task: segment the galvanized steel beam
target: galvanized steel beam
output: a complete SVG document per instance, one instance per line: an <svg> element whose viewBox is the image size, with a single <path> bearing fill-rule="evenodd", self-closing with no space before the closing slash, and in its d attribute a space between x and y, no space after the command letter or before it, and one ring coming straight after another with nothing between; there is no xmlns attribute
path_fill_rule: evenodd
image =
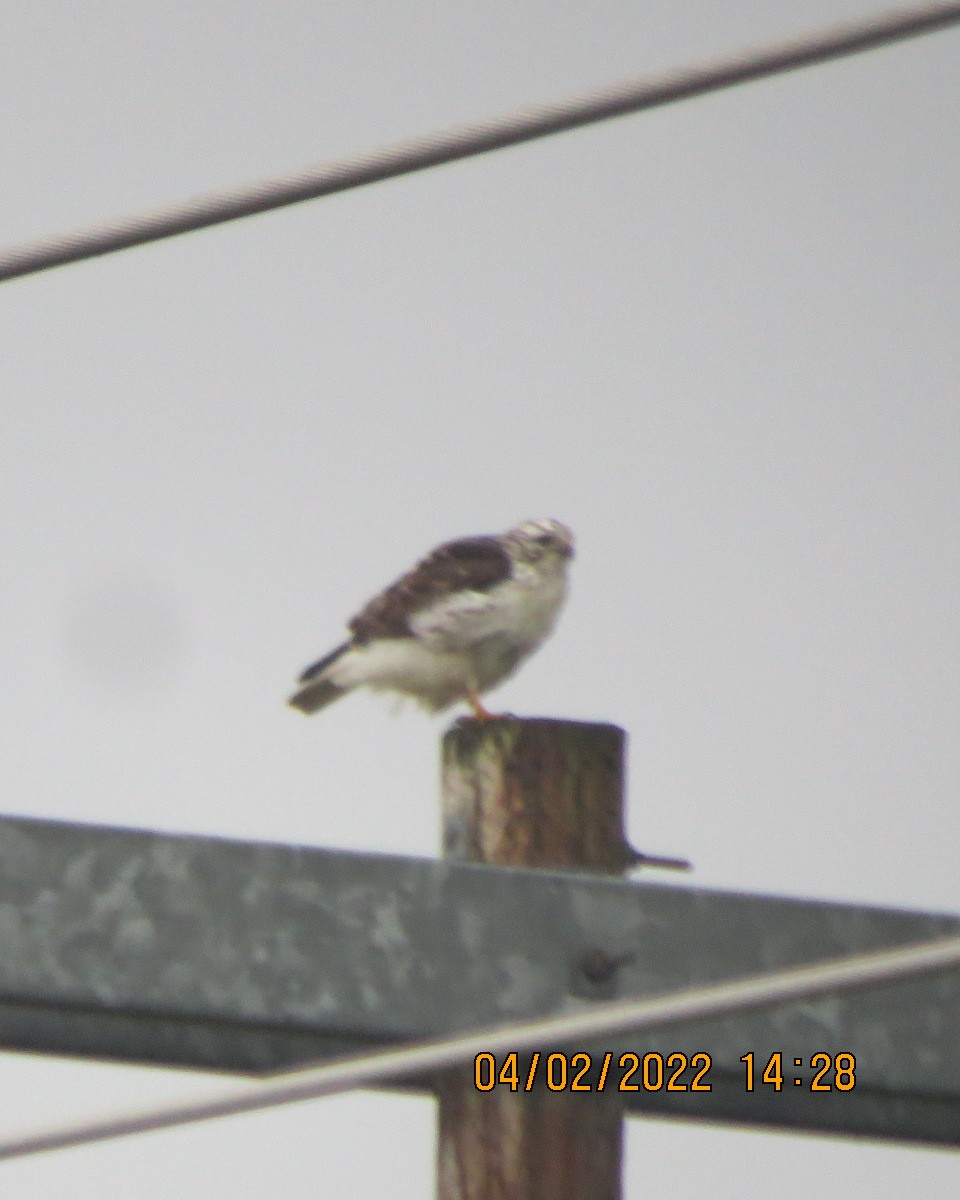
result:
<svg viewBox="0 0 960 1200"><path fill-rule="evenodd" d="M16 818L0 818L0 1046L236 1071L263 1071L496 1022L552 1014L595 999L638 997L960 932L956 917L617 881L586 876L167 835ZM960 1145L960 972L846 994L584 1049L599 1053L709 1053L711 1092L691 1092L692 1070L679 1075L686 1091L641 1090L622 1095L633 1110ZM812 1056L854 1053L857 1083L850 1091L811 1092ZM779 1091L758 1076L772 1053L781 1053L784 1081ZM742 1055L755 1055L755 1089L748 1092Z"/></svg>

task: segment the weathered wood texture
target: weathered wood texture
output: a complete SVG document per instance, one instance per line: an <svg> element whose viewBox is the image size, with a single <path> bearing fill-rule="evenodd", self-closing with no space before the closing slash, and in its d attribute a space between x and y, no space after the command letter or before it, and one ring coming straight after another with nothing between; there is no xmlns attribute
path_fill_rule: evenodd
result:
<svg viewBox="0 0 960 1200"><path fill-rule="evenodd" d="M441 750L444 856L460 860L529 867L572 868L616 875L638 860L623 835L625 733L616 726L565 721L498 718L489 721L461 720L445 733ZM616 1096L552 1093L541 1082L530 1094L499 1086L487 1093L476 1090L473 1066L438 1078L438 1200L616 1200L620 1195L623 1119Z"/></svg>
<svg viewBox="0 0 960 1200"><path fill-rule="evenodd" d="M620 873L638 859L625 840L623 811L625 732L616 726L555 720L499 718L488 721L461 720L446 732L442 745L442 787L444 854L458 860L531 867L585 869L605 873Z"/></svg>

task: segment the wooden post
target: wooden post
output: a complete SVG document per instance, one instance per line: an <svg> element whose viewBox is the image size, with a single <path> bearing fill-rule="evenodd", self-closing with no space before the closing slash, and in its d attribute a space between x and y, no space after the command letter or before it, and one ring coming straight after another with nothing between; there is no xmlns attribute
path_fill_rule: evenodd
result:
<svg viewBox="0 0 960 1200"><path fill-rule="evenodd" d="M625 732L613 725L505 717L486 721L460 720L444 734L442 748L442 787L444 854L460 860L542 868L573 868L615 875L644 858L630 848L623 833ZM446 1073L438 1079L438 1200L617 1200L620 1196L623 1119L615 1094L552 1094L542 1084L529 1094L500 1086L484 1093L476 1091L473 1066Z"/></svg>

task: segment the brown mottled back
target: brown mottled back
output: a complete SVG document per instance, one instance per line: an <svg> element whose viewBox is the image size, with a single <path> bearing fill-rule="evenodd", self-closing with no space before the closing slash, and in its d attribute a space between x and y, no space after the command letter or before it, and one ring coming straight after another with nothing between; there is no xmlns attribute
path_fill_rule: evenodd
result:
<svg viewBox="0 0 960 1200"><path fill-rule="evenodd" d="M452 592L465 590L486 591L511 577L512 559L496 537L479 536L452 541L440 546L405 575L372 600L347 625L357 643L364 643L376 638L402 638L414 636L408 622L411 617Z"/></svg>

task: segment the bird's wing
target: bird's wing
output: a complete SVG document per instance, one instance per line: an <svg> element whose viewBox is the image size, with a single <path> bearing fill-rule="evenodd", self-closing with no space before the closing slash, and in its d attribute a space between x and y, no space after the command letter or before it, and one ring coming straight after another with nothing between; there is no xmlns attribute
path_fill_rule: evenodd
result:
<svg viewBox="0 0 960 1200"><path fill-rule="evenodd" d="M303 671L298 678L299 688L287 701L290 705L308 714L318 711L344 694L344 690L325 677L325 672L351 648L351 642L345 642Z"/></svg>
<svg viewBox="0 0 960 1200"><path fill-rule="evenodd" d="M306 683L318 677L350 648L352 642L343 643L320 659L303 670L298 678L298 683Z"/></svg>
<svg viewBox="0 0 960 1200"><path fill-rule="evenodd" d="M490 591L511 577L513 561L497 537L473 537L444 543L421 561L409 572L368 603L348 624L356 644L382 638L429 638L432 630L439 636L438 622L467 624L496 607Z"/></svg>
<svg viewBox="0 0 960 1200"><path fill-rule="evenodd" d="M488 592L463 591L439 599L409 619L415 636L428 647L445 652L461 652L491 636L512 631L515 625L512 606L506 602L501 589L495 588Z"/></svg>

